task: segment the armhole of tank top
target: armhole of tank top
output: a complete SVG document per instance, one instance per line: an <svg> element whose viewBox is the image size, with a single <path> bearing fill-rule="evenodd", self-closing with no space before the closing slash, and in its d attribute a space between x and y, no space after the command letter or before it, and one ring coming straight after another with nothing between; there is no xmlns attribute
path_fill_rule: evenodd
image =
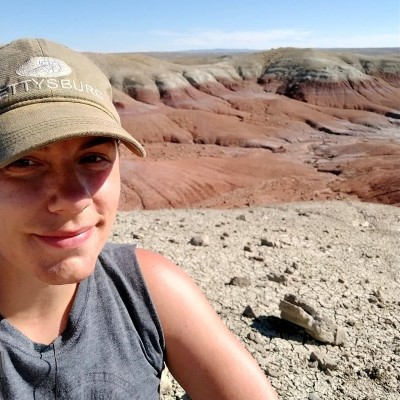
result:
<svg viewBox="0 0 400 400"><path fill-rule="evenodd" d="M157 326L161 340L161 346L165 357L165 340L164 333L160 319L154 302L152 298L146 282L139 262L137 258L136 251L137 246L133 244L132 249L134 253L134 262L136 271L135 272L139 275L141 284L143 287L143 293L146 297L149 305L151 306L153 315L153 320Z"/></svg>
<svg viewBox="0 0 400 400"><path fill-rule="evenodd" d="M122 263L118 263L118 267L128 279L137 281L135 285L140 287L141 293L147 305L148 305L151 316L159 335L161 347L164 359L165 359L165 353L166 349L165 338L161 322L154 302L153 301L142 272L140 264L137 258L136 252L137 244L127 244L123 245L119 244L110 248L116 250L118 247L118 254ZM98 257L104 266L101 255ZM114 244L107 244L112 246Z"/></svg>

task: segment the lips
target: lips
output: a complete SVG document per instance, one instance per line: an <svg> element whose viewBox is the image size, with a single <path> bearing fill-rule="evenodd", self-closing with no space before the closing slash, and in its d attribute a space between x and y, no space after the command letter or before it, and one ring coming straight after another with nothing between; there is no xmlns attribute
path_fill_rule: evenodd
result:
<svg viewBox="0 0 400 400"><path fill-rule="evenodd" d="M94 226L90 226L74 231L58 231L47 233L44 235L33 235L41 242L53 247L67 249L72 249L81 246L91 237L94 232L95 228Z"/></svg>

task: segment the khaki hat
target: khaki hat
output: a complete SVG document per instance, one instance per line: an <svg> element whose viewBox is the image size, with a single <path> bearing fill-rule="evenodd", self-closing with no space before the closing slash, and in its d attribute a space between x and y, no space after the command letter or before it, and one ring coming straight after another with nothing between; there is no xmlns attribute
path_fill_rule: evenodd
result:
<svg viewBox="0 0 400 400"><path fill-rule="evenodd" d="M100 69L87 57L64 46L44 39L19 39L0 48L0 168L14 161L33 150L53 142L72 138L88 136L104 136L118 139L133 152L139 156L144 157L145 151L141 144L122 128L119 116L112 102L111 86L107 78Z"/></svg>

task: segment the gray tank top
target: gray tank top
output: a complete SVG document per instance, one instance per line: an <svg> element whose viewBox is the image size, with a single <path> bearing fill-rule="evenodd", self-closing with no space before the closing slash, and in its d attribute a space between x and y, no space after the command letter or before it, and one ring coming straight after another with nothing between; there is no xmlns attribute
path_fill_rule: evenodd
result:
<svg viewBox="0 0 400 400"><path fill-rule="evenodd" d="M127 245L107 244L99 256L94 273L90 277L79 284L66 329L51 345L35 344L4 319L0 319L0 398L16 400L46 399L101 400L125 399L158 400L160 379L164 363L164 339L161 326L143 279L136 257L134 247Z"/></svg>

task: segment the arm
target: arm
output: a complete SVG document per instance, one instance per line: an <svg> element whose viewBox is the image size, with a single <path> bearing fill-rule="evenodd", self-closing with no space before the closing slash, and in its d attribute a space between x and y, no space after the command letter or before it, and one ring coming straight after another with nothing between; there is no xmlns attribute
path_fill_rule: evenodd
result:
<svg viewBox="0 0 400 400"><path fill-rule="evenodd" d="M219 318L200 290L186 274L172 262L158 254L141 249L137 249L137 256L147 285L161 321L166 341L166 362L172 374L187 392L193 400L278 400L277 396L257 363Z"/></svg>

